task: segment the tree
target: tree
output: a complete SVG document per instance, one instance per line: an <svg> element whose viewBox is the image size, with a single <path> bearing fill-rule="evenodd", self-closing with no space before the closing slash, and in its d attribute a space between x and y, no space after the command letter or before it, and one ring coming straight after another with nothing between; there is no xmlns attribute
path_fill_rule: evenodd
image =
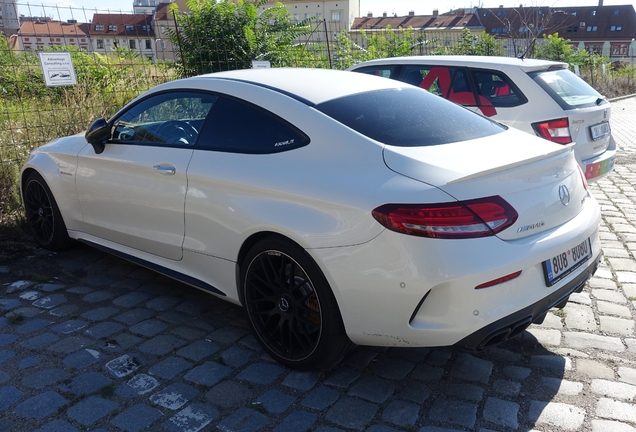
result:
<svg viewBox="0 0 636 432"><path fill-rule="evenodd" d="M173 43L179 46L184 76L190 76L204 73L249 68L252 60L269 60L273 66L284 66L288 59L287 54L294 49L293 42L300 36L309 32L308 20L296 23L285 7L280 2L260 13L257 8L268 4L267 0L232 0L187 0L188 12L178 11L175 3L170 7L177 24L176 29L167 29L168 36Z"/></svg>
<svg viewBox="0 0 636 432"><path fill-rule="evenodd" d="M387 27L376 32L368 33L362 28L360 32L362 40L362 46L353 41L350 36L346 31L341 31L336 37L336 41L335 56L337 68L344 69L354 64L364 61L380 58L384 58L414 55L416 50L419 48L435 42L435 40L428 40L425 34L417 33L410 27L406 29L402 28L393 29L389 24Z"/></svg>
<svg viewBox="0 0 636 432"><path fill-rule="evenodd" d="M578 24L580 20L565 11L555 8L540 6L522 6L517 7L490 9L484 10L499 23L500 27L495 27L491 30L496 34L506 39L511 46L515 57L532 57L541 37L545 33L549 34L564 26Z"/></svg>
<svg viewBox="0 0 636 432"><path fill-rule="evenodd" d="M442 47L437 49L432 53L435 55L476 55L499 56L504 56L505 52L500 42L490 35L483 31L479 36L473 34L468 28L464 28L456 45L452 47Z"/></svg>

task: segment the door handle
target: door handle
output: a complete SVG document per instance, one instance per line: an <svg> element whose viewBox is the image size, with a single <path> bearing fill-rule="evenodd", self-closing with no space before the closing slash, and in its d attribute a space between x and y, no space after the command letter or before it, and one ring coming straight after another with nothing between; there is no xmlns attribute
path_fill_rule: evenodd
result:
<svg viewBox="0 0 636 432"><path fill-rule="evenodd" d="M176 168L172 166L159 165L155 165L154 164L153 169L157 170L160 173L166 175L174 175L176 172Z"/></svg>

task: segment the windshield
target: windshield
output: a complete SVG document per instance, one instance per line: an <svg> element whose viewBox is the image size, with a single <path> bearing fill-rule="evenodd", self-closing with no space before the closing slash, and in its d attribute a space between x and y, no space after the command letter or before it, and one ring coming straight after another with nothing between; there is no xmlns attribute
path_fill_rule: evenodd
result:
<svg viewBox="0 0 636 432"><path fill-rule="evenodd" d="M565 110L590 107L606 103L602 96L593 88L580 78L570 71L566 69L551 71L534 72L528 74Z"/></svg>
<svg viewBox="0 0 636 432"><path fill-rule="evenodd" d="M414 87L366 92L340 98L317 105L316 109L360 133L368 137L385 144L404 147L431 146L481 138L503 132L505 127L424 90Z"/></svg>

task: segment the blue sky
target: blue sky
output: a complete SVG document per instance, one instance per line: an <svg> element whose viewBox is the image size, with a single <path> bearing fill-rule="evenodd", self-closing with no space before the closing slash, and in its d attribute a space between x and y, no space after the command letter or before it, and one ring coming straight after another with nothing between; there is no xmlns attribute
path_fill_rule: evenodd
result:
<svg viewBox="0 0 636 432"><path fill-rule="evenodd" d="M360 11L363 16L370 12L377 16L385 12L401 16L406 15L413 10L418 15L428 15L436 8L442 13L454 8L479 6L493 8L503 5L509 7L521 4L529 6L593 6L598 4L598 0L553 0L549 1L537 0L526 2L517 0L388 0L360 0ZM46 1L28 4L18 0L19 14L38 16L46 15L56 19L69 19L72 11L74 18L80 21L87 21L95 11L130 12L132 8L132 0L112 0L101 2L97 2L93 0L70 0ZM605 0L604 5L635 4L636 1L614 0Z"/></svg>

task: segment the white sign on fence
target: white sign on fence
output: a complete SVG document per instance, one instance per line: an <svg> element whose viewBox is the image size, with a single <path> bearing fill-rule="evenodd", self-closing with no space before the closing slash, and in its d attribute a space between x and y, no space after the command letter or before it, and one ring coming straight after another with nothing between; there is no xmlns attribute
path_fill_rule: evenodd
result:
<svg viewBox="0 0 636 432"><path fill-rule="evenodd" d="M69 86L77 84L76 76L70 52L39 52L39 56L42 68L46 86Z"/></svg>
<svg viewBox="0 0 636 432"><path fill-rule="evenodd" d="M261 61L253 60L252 63L252 68L256 69L265 68L271 68L271 66L270 61L266 60Z"/></svg>

